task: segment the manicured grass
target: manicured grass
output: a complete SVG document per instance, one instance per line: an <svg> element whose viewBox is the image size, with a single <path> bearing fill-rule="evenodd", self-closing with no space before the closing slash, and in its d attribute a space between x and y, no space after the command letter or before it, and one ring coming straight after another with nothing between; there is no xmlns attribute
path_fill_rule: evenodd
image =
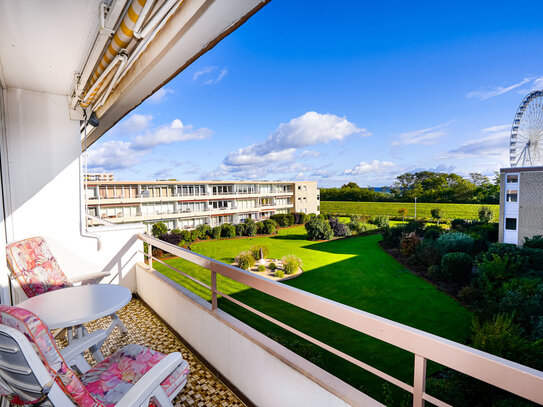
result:
<svg viewBox="0 0 543 407"><path fill-rule="evenodd" d="M270 250L270 258L279 258L291 252L302 259L304 272L300 277L283 283L365 311L463 343L468 335L472 314L450 297L408 271L379 246L380 234L322 242L307 241L304 227L281 229L277 236L200 242L191 246L194 251L230 264L235 255L255 244L265 244ZM285 303L218 275L218 286L220 290L261 311L404 381L411 383L413 375L413 355ZM382 382L374 376L353 365L323 351L322 367L354 386L377 398L382 398ZM283 336L289 341L297 340L290 334L224 299L219 298L219 307L266 334ZM208 290L199 286L175 272L155 262L153 267L209 301L210 297ZM168 263L209 284L211 272L180 259L169 259ZM438 367L429 363L428 374L434 373ZM300 349L292 345L295 351Z"/></svg>
<svg viewBox="0 0 543 407"><path fill-rule="evenodd" d="M333 201L321 201L321 213L344 214L359 214L373 216L380 215L399 216L398 210L405 207L408 211L407 217L413 217L415 213L415 206L413 202L407 203L399 202L355 202ZM493 209L493 220L497 222L499 215L499 205L456 204L428 203L417 203L417 217L422 217L431 218L431 210L438 208L443 210L445 219L478 219L478 211L481 206L487 206Z"/></svg>

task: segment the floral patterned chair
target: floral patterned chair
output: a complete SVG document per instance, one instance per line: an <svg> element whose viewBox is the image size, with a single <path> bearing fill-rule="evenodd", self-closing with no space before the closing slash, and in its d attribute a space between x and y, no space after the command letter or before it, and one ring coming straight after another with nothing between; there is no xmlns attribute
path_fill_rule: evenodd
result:
<svg viewBox="0 0 543 407"><path fill-rule="evenodd" d="M24 309L8 306L0 306L0 395L6 397L13 405L25 405L32 404L62 406L99 407L122 406L126 407L155 405L162 406L172 406L171 400L182 390L186 383L189 371L188 363L177 352L166 355L136 344L125 346L80 376L71 367L77 367L77 359L72 358L81 354L82 347L90 345L81 342L75 343L59 351L49 330L36 315Z"/></svg>

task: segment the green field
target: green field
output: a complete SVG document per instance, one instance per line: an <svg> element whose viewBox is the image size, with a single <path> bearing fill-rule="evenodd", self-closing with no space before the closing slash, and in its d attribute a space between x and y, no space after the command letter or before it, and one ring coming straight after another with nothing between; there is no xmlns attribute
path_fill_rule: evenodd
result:
<svg viewBox="0 0 543 407"><path fill-rule="evenodd" d="M255 244L264 244L270 249L270 258L279 258L291 252L302 259L304 272L300 277L283 283L366 311L463 343L468 334L472 314L453 299L410 272L383 250L378 243L381 238L379 234L324 242L307 241L304 227L281 229L277 236L200 242L191 246L194 251L230 264L235 255ZM218 286L220 290L261 311L402 380L411 383L413 375L413 355L298 308L218 275ZM333 374L377 398L382 398L382 382L374 376L353 365L315 347L317 363ZM303 341L224 299L219 297L219 307L267 335L279 335L291 342L289 347L307 356L307 347L299 348ZM206 299L211 300L209 291L155 261L154 268ZM175 258L166 261L171 265L210 285L210 271L183 260ZM434 373L438 367L429 363L428 374ZM291 343L298 340L298 345Z"/></svg>
<svg viewBox="0 0 543 407"><path fill-rule="evenodd" d="M379 215L396 216L400 216L397 211L401 208L406 208L408 211L407 217L414 217L415 213L415 203L381 202L356 202L334 201L322 201L320 209L322 214L357 214L373 216ZM493 209L493 220L497 221L499 217L499 205L460 204L426 203L417 203L417 217L431 218L431 210L438 208L443 210L445 219L478 219L478 211L481 206L487 206Z"/></svg>

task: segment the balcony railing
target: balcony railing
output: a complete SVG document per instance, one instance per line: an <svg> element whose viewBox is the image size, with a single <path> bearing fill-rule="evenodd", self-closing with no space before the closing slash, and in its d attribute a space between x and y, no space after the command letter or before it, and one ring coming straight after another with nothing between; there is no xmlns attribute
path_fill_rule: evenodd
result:
<svg viewBox="0 0 543 407"><path fill-rule="evenodd" d="M220 296L343 359L397 386L413 395L413 406L422 407L426 401L440 407L449 405L425 392L427 360L432 361L537 403L543 403L543 372L519 364L396 322L360 310L250 273L191 251L180 248L140 233L137 238L149 244L147 253L141 252L149 259L149 269L153 269L151 259L158 262L211 291L211 308L215 311L218 307L217 298ZM217 285L217 274L241 283L251 288L272 296L293 305L414 354L414 376L413 385L408 384L304 333L218 290ZM206 284L151 255L153 246L200 266L210 270L211 285Z"/></svg>

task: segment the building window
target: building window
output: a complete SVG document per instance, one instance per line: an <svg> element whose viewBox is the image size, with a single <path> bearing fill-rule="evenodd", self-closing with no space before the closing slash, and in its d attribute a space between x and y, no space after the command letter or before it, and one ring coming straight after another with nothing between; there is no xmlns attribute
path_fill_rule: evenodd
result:
<svg viewBox="0 0 543 407"><path fill-rule="evenodd" d="M304 191L307 191L307 186L304 185L303 188Z"/></svg>
<svg viewBox="0 0 543 407"><path fill-rule="evenodd" d="M298 190L301 190L301 186L298 186Z"/></svg>
<svg viewBox="0 0 543 407"><path fill-rule="evenodd" d="M507 191L506 192L506 202L517 202L518 200L518 191L516 190L509 190Z"/></svg>
<svg viewBox="0 0 543 407"><path fill-rule="evenodd" d="M505 221L505 229L508 230L517 230L517 219L515 218L506 218Z"/></svg>
<svg viewBox="0 0 543 407"><path fill-rule="evenodd" d="M506 182L509 183L518 183L518 175L507 175L506 178Z"/></svg>

